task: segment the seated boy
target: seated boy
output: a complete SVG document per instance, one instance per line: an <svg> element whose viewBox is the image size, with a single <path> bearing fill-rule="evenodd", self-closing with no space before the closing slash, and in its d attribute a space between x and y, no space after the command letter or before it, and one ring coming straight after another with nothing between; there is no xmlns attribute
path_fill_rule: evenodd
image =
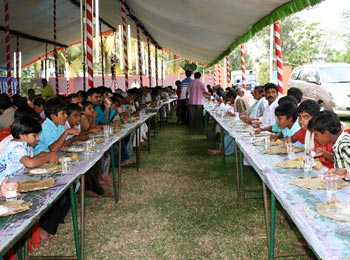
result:
<svg viewBox="0 0 350 260"><path fill-rule="evenodd" d="M65 139L69 135L75 135L79 134L79 129L76 128L64 129L64 126L67 119L66 108L66 104L61 102L58 98L54 98L47 101L44 109L46 117L46 119L42 125L42 130L39 135L39 139L33 150L35 156L36 155L44 151L49 152L57 152L62 146L69 145L71 141ZM59 223L63 222L65 217L69 210L70 206L69 191L62 195L40 219L40 237L43 239L47 239L56 234Z"/></svg>
<svg viewBox="0 0 350 260"><path fill-rule="evenodd" d="M99 181L99 176L101 172L101 160L99 160L92 168L85 173L86 179L86 194L97 197L106 193ZM81 117L80 116L82 112L82 108L77 104L72 103L67 106L67 121L65 125L65 129L74 128L80 128L80 121ZM81 131L79 135L68 136L72 142L79 141L85 141L89 139L87 131ZM111 193L107 191L107 195L111 195Z"/></svg>
<svg viewBox="0 0 350 260"><path fill-rule="evenodd" d="M34 155L38 154L44 151L48 152L51 151L57 152L61 147L69 145L73 141L65 139L69 135L78 135L80 130L76 128L64 129L65 124L67 119L66 108L66 104L61 102L58 98L53 98L55 99L48 100L45 106L45 111L46 119L42 125L42 131L39 135L39 139L38 143L34 147Z"/></svg>
<svg viewBox="0 0 350 260"><path fill-rule="evenodd" d="M322 145L326 145L330 142L334 145L332 146L334 154L334 167L337 169L343 169L338 171L330 170L327 174L334 172L344 178L346 174L347 176L347 171L350 167L350 135L342 130L341 122L337 115L332 111L325 110L320 112L316 117L311 120L310 124L314 133L316 140Z"/></svg>
<svg viewBox="0 0 350 260"><path fill-rule="evenodd" d="M299 124L297 120L297 107L294 103L290 102L283 102L275 109L276 121L276 122L281 129L281 133L274 134L270 137L273 139L281 138L285 139L287 137L293 136L295 132L297 132L300 128Z"/></svg>
<svg viewBox="0 0 350 260"><path fill-rule="evenodd" d="M298 117L298 121L300 126L300 130L295 133L291 138L291 142L299 142L304 144L305 149L308 153L313 149L319 157L318 157L321 162L325 166L329 168L334 168L333 159L333 155L332 144L330 141L326 146L322 146L314 137L314 133L308 129L308 127L310 120L318 115L320 111L320 106L316 101L312 100L304 100L298 107L297 111Z"/></svg>

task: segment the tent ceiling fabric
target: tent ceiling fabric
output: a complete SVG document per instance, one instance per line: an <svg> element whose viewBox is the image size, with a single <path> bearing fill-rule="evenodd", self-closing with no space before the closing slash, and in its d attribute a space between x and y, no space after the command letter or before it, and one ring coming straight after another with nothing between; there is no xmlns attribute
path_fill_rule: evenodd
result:
<svg viewBox="0 0 350 260"><path fill-rule="evenodd" d="M136 17L152 38L156 41L159 46L192 60L206 64L211 64L217 61L239 44L247 40L256 32L276 20L307 7L318 3L322 0L234 0L161 0L125 0L126 4L132 17ZM48 40L53 41L53 0L10 0L9 4L10 14L10 30ZM78 0L57 0L57 40L60 44L67 45L80 41L80 9ZM121 17L120 4L118 0L100 0L100 17L105 23L101 31L106 31L121 24ZM23 65L45 54L45 43L27 39L19 38L19 47L22 52ZM5 32L0 31L0 67L6 67L5 40ZM11 52L16 51L16 36L11 33ZM136 37L136 29L134 21L128 20L131 26L132 35ZM4 27L4 12L0 12L0 26ZM48 44L48 51L53 50L53 45ZM142 40L146 39L143 35Z"/></svg>

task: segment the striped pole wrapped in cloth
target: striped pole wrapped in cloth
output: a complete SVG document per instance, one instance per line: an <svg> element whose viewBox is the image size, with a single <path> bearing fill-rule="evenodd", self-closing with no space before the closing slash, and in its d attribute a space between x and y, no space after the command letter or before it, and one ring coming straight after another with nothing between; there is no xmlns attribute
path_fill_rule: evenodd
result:
<svg viewBox="0 0 350 260"><path fill-rule="evenodd" d="M211 76L211 70L208 70L208 84L211 85L211 79L212 81Z"/></svg>
<svg viewBox="0 0 350 260"><path fill-rule="evenodd" d="M56 0L53 0L53 23L54 41L54 52L55 70L55 83L56 95L59 95L59 86L58 69L58 55L56 41L57 43L57 26L56 22L57 18L56 13L57 7Z"/></svg>
<svg viewBox="0 0 350 260"><path fill-rule="evenodd" d="M152 85L152 73L151 58L150 42L149 34L148 36L147 34L147 42L148 50L147 48L148 54L147 52L148 58L148 67L149 83L149 87L153 86Z"/></svg>
<svg viewBox="0 0 350 260"><path fill-rule="evenodd" d="M245 48L244 44L241 44L241 61L242 77L242 86L245 90L246 88L246 73L245 56Z"/></svg>
<svg viewBox="0 0 350 260"><path fill-rule="evenodd" d="M282 53L281 45L280 32L280 23L281 22L277 21L274 23L275 47L276 54L277 68L278 85L278 89L279 93L283 94L283 72Z"/></svg>
<svg viewBox="0 0 350 260"><path fill-rule="evenodd" d="M9 23L10 15L9 6L9 2L8 0L4 0L5 18L5 40L6 50L6 54L7 82L7 92L9 96L12 96L12 92L11 75L11 59L10 40L10 34Z"/></svg>
<svg viewBox="0 0 350 260"><path fill-rule="evenodd" d="M230 59L229 55L225 57L226 67L226 72L227 86L228 88L231 80L230 76L231 78L230 63Z"/></svg>
<svg viewBox="0 0 350 260"><path fill-rule="evenodd" d="M86 0L86 30L87 36L86 34L87 39L86 42L87 42L86 46L87 58L88 80L88 85L89 89L94 87L93 76L93 31L92 23L93 25L92 5L92 0Z"/></svg>
<svg viewBox="0 0 350 260"><path fill-rule="evenodd" d="M136 22L137 38L138 59L139 63L138 61L139 69L138 67L139 72L140 82L140 87L143 87L143 78L142 61L141 48L140 31L139 22Z"/></svg>
<svg viewBox="0 0 350 260"><path fill-rule="evenodd" d="M128 52L127 33L126 15L126 11L125 0L120 0L121 5L122 19L123 36L123 40L124 58L124 66L125 84L125 90L128 90L129 86L129 77L128 72L129 68L128 63Z"/></svg>
<svg viewBox="0 0 350 260"><path fill-rule="evenodd" d="M158 86L158 74L159 76L158 72L159 74L158 67L158 56L157 49L158 49L156 45L155 47L155 83L156 81L155 85L156 84L155 86Z"/></svg>
<svg viewBox="0 0 350 260"><path fill-rule="evenodd" d="M213 75L213 81L215 87L217 85L216 76L217 65L214 66Z"/></svg>

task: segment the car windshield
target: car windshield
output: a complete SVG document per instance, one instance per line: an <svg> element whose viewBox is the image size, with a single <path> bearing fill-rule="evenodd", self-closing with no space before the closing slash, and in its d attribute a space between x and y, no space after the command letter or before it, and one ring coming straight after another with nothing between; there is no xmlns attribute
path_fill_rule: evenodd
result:
<svg viewBox="0 0 350 260"><path fill-rule="evenodd" d="M330 83L350 83L350 66L348 67L328 67L320 68L321 77L322 77L325 82Z"/></svg>

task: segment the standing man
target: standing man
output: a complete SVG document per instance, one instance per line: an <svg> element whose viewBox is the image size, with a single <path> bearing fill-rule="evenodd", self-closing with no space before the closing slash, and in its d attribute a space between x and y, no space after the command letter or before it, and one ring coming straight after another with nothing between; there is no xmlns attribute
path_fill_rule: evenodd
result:
<svg viewBox="0 0 350 260"><path fill-rule="evenodd" d="M209 96L208 90L200 79L201 77L201 73L197 71L194 75L194 80L190 82L187 91L189 95L189 104L188 108L189 116L189 123L191 128L193 129L197 129L200 127L202 111L202 99L203 95Z"/></svg>
<svg viewBox="0 0 350 260"><path fill-rule="evenodd" d="M181 83L181 87L180 106L181 124L188 124L188 98L187 89L189 85L192 80L191 78L192 72L188 70L186 70L185 73L186 77Z"/></svg>
<svg viewBox="0 0 350 260"><path fill-rule="evenodd" d="M55 94L51 86L49 85L47 80L46 79L42 79L41 81L42 85L41 95L44 100L46 100L51 99L55 97Z"/></svg>

